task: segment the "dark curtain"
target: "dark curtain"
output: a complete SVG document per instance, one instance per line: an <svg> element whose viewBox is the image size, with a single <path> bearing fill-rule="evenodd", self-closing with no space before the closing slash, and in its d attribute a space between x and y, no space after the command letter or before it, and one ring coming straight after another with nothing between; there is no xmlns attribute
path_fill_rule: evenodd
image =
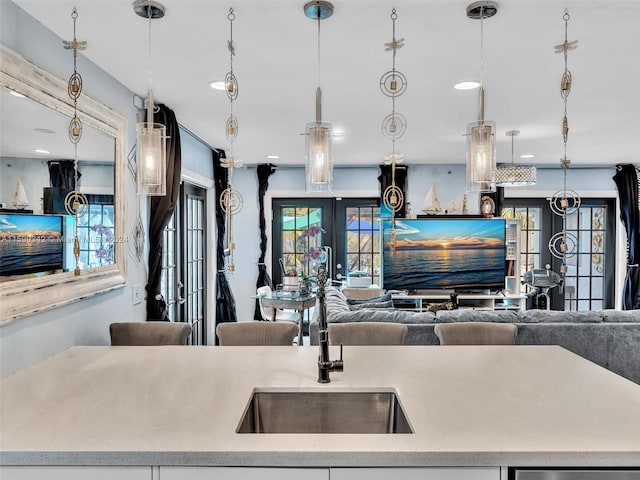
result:
<svg viewBox="0 0 640 480"><path fill-rule="evenodd" d="M625 226L627 234L627 268L622 295L622 306L624 310L640 309L640 269L638 263L640 259L640 212L639 208L640 202L638 180L638 173L636 167L630 164L616 166L616 174L612 177L618 188L621 214L621 221Z"/></svg>
<svg viewBox="0 0 640 480"><path fill-rule="evenodd" d="M257 167L258 189L259 213L260 243L260 256L258 260L258 277L256 283L256 289L262 286L268 286L273 287L272 280L267 271L265 263L265 258L267 246L267 237L265 232L266 228L266 221L264 211L264 196L269 187L268 179L276 170L275 166L271 164L262 164ZM255 300L254 317L255 320L263 320L260 311L259 301Z"/></svg>
<svg viewBox="0 0 640 480"><path fill-rule="evenodd" d="M403 192L404 200L402 207L395 213L394 218L406 218L406 187L408 171L405 165L400 166L396 165L395 174L395 185ZM392 169L391 165L380 165L381 173L378 179L381 186L381 199L382 201L386 189L392 184ZM381 209L383 207L381 201Z"/></svg>
<svg viewBox="0 0 640 480"><path fill-rule="evenodd" d="M216 289L216 326L223 322L237 322L235 300L227 279L225 269L225 235L226 231L225 220L225 214L220 205L220 197L223 192L228 186L228 170L221 165L220 159L225 157L224 151L219 151L213 150L213 157L214 179L215 184L216 206L217 244L216 252L217 262Z"/></svg>
<svg viewBox="0 0 640 480"><path fill-rule="evenodd" d="M174 212L180 188L181 172L181 148L179 128L174 112L164 104L159 104L154 115L154 122L165 125L167 134L166 151L167 168L166 175L166 196L150 196L149 229L148 227L149 249L148 266L149 270L146 288L147 298L146 303L147 321L169 321L166 309L166 303L160 292L163 245L163 231Z"/></svg>
<svg viewBox="0 0 640 480"><path fill-rule="evenodd" d="M61 160L57 161L48 161L47 163L50 181L50 186L54 188L73 189L75 188L74 182L75 172L75 162L72 160ZM78 180L81 176L81 174L78 170Z"/></svg>

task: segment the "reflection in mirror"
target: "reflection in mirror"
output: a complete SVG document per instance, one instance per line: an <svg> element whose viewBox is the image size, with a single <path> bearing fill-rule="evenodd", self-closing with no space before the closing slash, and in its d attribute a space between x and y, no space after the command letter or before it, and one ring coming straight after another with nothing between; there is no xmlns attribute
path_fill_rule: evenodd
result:
<svg viewBox="0 0 640 480"><path fill-rule="evenodd" d="M67 92L67 81L53 76L27 61L18 54L0 44L0 129L0 240L0 324L28 314L61 305L125 285L126 236L124 230L123 167L126 120L119 114L83 94L78 101L78 114L83 124L83 136L78 148L79 191L87 196L89 203L88 213L78 219L82 275L74 277L75 260L73 255L74 217L67 214L64 204L66 194L74 188L74 148L68 136L69 119L74 113Z"/></svg>
<svg viewBox="0 0 640 480"><path fill-rule="evenodd" d="M74 217L67 213L64 204L65 197L74 187L74 149L67 136L69 118L63 114L3 87L0 91L0 128L3 133L0 143L0 261L0 281L14 280L26 276L38 276L72 270L75 266L73 248ZM88 125L83 130L83 139L78 150L79 191L85 195L89 203L87 214L79 217L80 258L78 266L82 269L109 265L115 262L114 168L115 141L113 137ZM41 217L41 222L36 221L38 213L63 217L61 219ZM46 222L50 222L52 230L43 229Z"/></svg>

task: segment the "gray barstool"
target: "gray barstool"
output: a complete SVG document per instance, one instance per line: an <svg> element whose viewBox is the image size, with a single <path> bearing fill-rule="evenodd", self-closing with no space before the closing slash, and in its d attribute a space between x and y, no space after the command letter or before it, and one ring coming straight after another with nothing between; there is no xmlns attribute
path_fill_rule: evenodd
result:
<svg viewBox="0 0 640 480"><path fill-rule="evenodd" d="M281 322L252 321L248 322L227 322L218 324L216 331L221 346L254 346L259 345L284 346L293 344L293 340L298 334L298 324L290 322Z"/></svg>
<svg viewBox="0 0 640 480"><path fill-rule="evenodd" d="M440 323L435 325L434 329L435 333L439 340L441 345L511 345L515 344L517 333L517 325L506 323L476 322L457 322L453 323Z"/></svg>
<svg viewBox="0 0 640 480"><path fill-rule="evenodd" d="M147 321L143 322L121 322L111 323L109 328L112 346L144 346L167 345L185 345L186 341L192 330L191 324L185 323L178 323L162 321Z"/></svg>
<svg viewBox="0 0 640 480"><path fill-rule="evenodd" d="M407 325L396 323L374 322L352 322L350 323L333 323L328 325L329 340L332 345L399 345L403 344L407 329Z"/></svg>

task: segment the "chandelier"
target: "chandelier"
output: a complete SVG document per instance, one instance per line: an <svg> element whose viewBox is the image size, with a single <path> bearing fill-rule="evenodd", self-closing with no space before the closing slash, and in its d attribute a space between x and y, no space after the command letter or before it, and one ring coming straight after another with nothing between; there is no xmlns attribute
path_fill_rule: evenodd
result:
<svg viewBox="0 0 640 480"><path fill-rule="evenodd" d="M537 173L537 167L525 165L514 165L514 137L521 133L517 130L506 131L506 135L511 137L511 164L502 164L497 166L496 173L496 186L505 187L514 187L534 185L536 183Z"/></svg>

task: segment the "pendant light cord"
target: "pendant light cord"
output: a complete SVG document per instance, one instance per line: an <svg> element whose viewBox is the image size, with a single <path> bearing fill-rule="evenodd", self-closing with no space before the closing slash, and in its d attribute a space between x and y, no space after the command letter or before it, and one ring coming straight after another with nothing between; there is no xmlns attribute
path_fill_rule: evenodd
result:
<svg viewBox="0 0 640 480"><path fill-rule="evenodd" d="M152 50L151 41L151 33L152 11L151 5L147 5L148 29L148 84L147 107L146 118L147 124L147 128L152 128L153 123L153 115L154 105L152 91L152 65L151 54Z"/></svg>

